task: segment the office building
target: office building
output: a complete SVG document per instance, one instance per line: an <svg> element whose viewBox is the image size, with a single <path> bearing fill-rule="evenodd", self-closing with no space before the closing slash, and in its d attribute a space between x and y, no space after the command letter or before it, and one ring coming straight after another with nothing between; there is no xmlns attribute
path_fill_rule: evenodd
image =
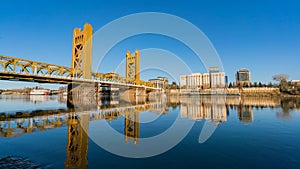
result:
<svg viewBox="0 0 300 169"><path fill-rule="evenodd" d="M210 73L210 87L213 88L224 88L226 86L225 77L225 73L223 72L217 72L215 73Z"/></svg>
<svg viewBox="0 0 300 169"><path fill-rule="evenodd" d="M201 89L202 87L202 75L199 73L193 73L190 75L184 75L180 76L180 88L191 89L197 89L195 88Z"/></svg>
<svg viewBox="0 0 300 169"><path fill-rule="evenodd" d="M244 68L239 70L238 70L236 74L236 82L237 86L250 86L251 84L251 80L250 71Z"/></svg>
<svg viewBox="0 0 300 169"><path fill-rule="evenodd" d="M203 80L202 89L209 89L211 85L210 84L210 77L209 73L204 73L202 76L202 82Z"/></svg>
<svg viewBox="0 0 300 169"><path fill-rule="evenodd" d="M226 85L226 77L224 72L220 72L218 67L212 67L210 68L209 69L209 73L203 73L205 74L197 73L193 73L189 75L181 75L180 78L180 88L183 89L190 89L194 91L197 91L203 89L220 88L224 88Z"/></svg>

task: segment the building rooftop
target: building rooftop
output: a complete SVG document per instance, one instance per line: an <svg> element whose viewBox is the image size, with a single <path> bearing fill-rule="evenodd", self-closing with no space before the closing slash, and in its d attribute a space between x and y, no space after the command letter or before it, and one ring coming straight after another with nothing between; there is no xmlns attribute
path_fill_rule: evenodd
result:
<svg viewBox="0 0 300 169"><path fill-rule="evenodd" d="M241 68L240 70L239 68L239 72L251 72L249 70L245 68Z"/></svg>

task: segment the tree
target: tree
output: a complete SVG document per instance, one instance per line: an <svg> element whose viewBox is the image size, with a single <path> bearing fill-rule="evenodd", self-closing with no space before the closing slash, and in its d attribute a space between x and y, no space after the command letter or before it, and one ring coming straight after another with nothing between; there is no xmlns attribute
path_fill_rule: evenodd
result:
<svg viewBox="0 0 300 169"><path fill-rule="evenodd" d="M172 82L172 84L168 84L167 89L179 89L179 86L175 83L177 82Z"/></svg>
<svg viewBox="0 0 300 169"><path fill-rule="evenodd" d="M287 81L289 77L289 75L287 74L278 74L273 76L273 80L280 82L284 80Z"/></svg>
<svg viewBox="0 0 300 169"><path fill-rule="evenodd" d="M260 81L258 84L258 87L263 87L263 85Z"/></svg>
<svg viewBox="0 0 300 169"><path fill-rule="evenodd" d="M273 87L273 84L271 82L266 86L269 87Z"/></svg>
<svg viewBox="0 0 300 169"><path fill-rule="evenodd" d="M230 82L228 87L231 88L233 87L232 83Z"/></svg>
<svg viewBox="0 0 300 169"><path fill-rule="evenodd" d="M232 87L235 88L236 87L236 83L234 82L233 81Z"/></svg>
<svg viewBox="0 0 300 169"><path fill-rule="evenodd" d="M289 75L285 74L278 74L273 76L273 80L278 81L279 83L279 85L280 91L284 92L288 91L288 83L287 81L289 77Z"/></svg>

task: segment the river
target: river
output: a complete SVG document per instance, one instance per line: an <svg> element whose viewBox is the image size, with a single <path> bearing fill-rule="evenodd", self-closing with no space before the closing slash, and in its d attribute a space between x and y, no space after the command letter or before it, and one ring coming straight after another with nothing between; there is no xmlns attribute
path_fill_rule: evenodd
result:
<svg viewBox="0 0 300 169"><path fill-rule="evenodd" d="M93 105L74 104L71 108L66 96L30 96L0 95L0 158L11 156L23 157L41 165L53 168L169 168L241 168L245 169L249 168L298 168L300 164L300 100L286 99L267 97L261 98L252 97L196 96L189 97L179 96L163 96L147 99L142 99L133 103L116 99L108 100L99 100Z"/></svg>

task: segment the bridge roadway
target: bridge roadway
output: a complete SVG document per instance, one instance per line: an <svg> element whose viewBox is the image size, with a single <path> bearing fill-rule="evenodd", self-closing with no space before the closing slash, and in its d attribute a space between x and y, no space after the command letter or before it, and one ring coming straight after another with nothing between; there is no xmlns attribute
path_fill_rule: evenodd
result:
<svg viewBox="0 0 300 169"><path fill-rule="evenodd" d="M143 85L138 85L129 83L125 83L106 80L108 81L103 80L83 79L80 78L64 77L52 75L50 76L42 76L26 74L21 74L5 72L0 72L0 80L20 81L33 82L44 83L48 83L67 84L83 84L87 83L91 84L92 83L97 83L101 85L99 86L110 86L119 87L138 88L143 88L153 90L160 90L162 89Z"/></svg>
<svg viewBox="0 0 300 169"><path fill-rule="evenodd" d="M73 111L63 110L45 110L46 114L52 111L52 114L45 115L32 117L28 117L14 118L19 116L17 115L10 115L7 119L3 119L0 122L0 137L16 137L26 133L38 132L50 129L62 127L68 125L68 118L79 117L86 114L90 114L90 121L97 120L105 119L110 121L115 120L120 116L124 116L128 113L139 112L149 110L160 114L165 113L166 104L161 102L156 102L140 105L136 105L120 107L110 108L98 108L98 110L88 111L83 111L79 113ZM43 114L41 110L40 114Z"/></svg>
<svg viewBox="0 0 300 169"><path fill-rule="evenodd" d="M152 86L146 82L141 82L141 84L136 84L123 77L120 76L114 73L110 73L113 75L108 75L100 73L92 73L92 79L84 79L81 77L76 78L71 76L79 70L73 70L69 67L50 64L42 62L38 62L24 59L16 58L8 56L0 56L0 80L21 81L33 82L44 83L72 84L76 84L97 83L103 86L125 87L132 88L141 88L153 90L161 90L160 88L156 88Z"/></svg>

